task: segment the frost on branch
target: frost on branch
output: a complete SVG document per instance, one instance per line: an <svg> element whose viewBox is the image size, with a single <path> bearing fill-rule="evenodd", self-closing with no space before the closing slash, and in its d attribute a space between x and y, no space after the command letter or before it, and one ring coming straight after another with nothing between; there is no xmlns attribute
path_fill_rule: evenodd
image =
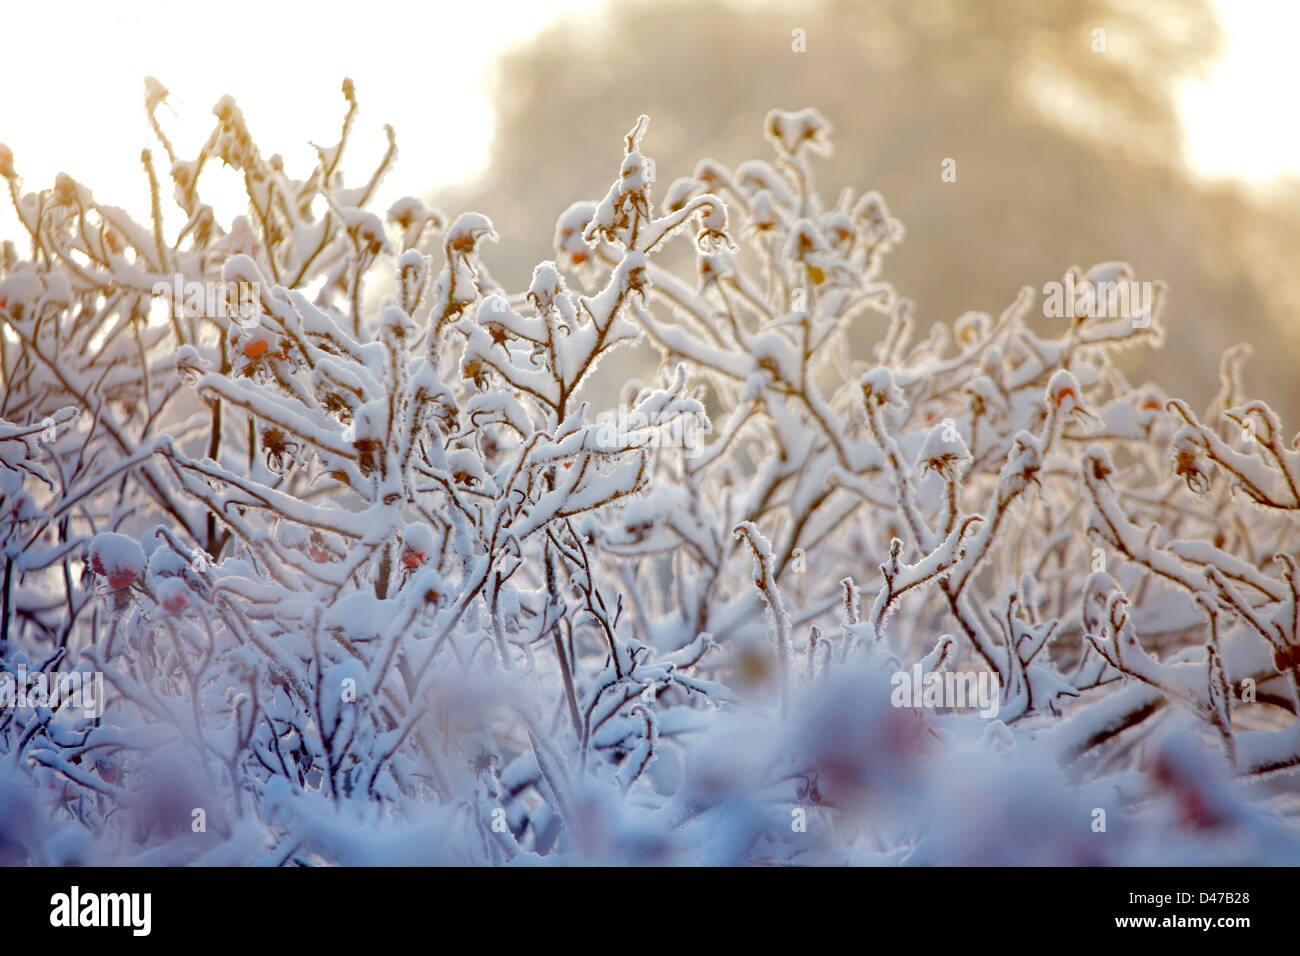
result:
<svg viewBox="0 0 1300 956"><path fill-rule="evenodd" d="M776 155L728 168L707 158L658 189L646 116L631 126L608 187L572 204L556 222L555 252L520 290L493 280L483 252L512 231L473 211L447 218L414 197L371 208L397 154L393 131L380 166L354 182L341 171L359 107L346 82L343 123L312 167L293 171L261 148L233 100L217 103L213 132L194 157L178 155L157 115L167 90L151 80L145 98L159 146L141 157L154 215L141 224L68 177L28 192L18 158L0 147L0 169L24 232L0 248L0 539L4 547L0 698L0 854L31 863L1055 863L1296 862L1295 810L1276 797L1300 769L1300 590L1295 553L1300 451L1269 407L1242 394L1239 351L1225 358L1222 391L1203 415L1154 385L1131 387L1110 360L1116 350L1161 341L1163 295L1128 317L1103 318L1085 297L1135 274L1121 262L1070 271L1086 301L1040 333L1027 288L998 316L971 313L921 328L922 311L882 276L905 231L876 191L821 196L812 164L831 149L831 124L814 110L769 113L763 129ZM655 372L611 391L596 372L607 355L639 341L660 353ZM243 177L249 208L227 224L203 200L206 171L220 162ZM693 265L670 269L663 251L681 235ZM848 348L852 326L878 333L868 356ZM180 209L180 226L164 227L164 200Z"/></svg>

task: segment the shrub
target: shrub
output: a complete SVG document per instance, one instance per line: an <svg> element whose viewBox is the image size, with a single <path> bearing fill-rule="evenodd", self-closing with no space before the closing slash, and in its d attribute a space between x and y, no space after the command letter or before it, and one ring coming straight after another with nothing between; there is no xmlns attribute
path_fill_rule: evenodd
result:
<svg viewBox="0 0 1300 956"><path fill-rule="evenodd" d="M0 168L31 244L26 259L6 242L0 272L4 566L0 758L0 850L10 861L175 863L606 862L1295 862L1299 844L1284 788L1300 761L1298 583L1294 550L1300 455L1272 411L1242 394L1240 349L1224 358L1222 390L1204 416L1153 386L1131 387L1110 360L1117 350L1162 341L1161 297L1107 319L1084 305L1101 283L1134 279L1121 263L1069 273L1081 296L1047 337L1031 329L1029 287L998 317L972 312L918 334L916 307L880 276L904 229L876 192L820 198L810 161L830 148L830 124L813 110L768 115L773 161L702 162L656 200L643 116L628 134L617 174L601 201L573 204L556 224L556 260L538 264L527 290L500 288L480 256L497 227L476 212L448 220L413 197L379 215L367 208L396 148L364 184L346 186L339 170L357 107L350 82L341 138L301 180L261 152L230 99L197 158L182 160L154 121L184 225L169 238L151 153L152 223L143 226L69 178L27 194L6 148ZM219 161L242 176L250 208L226 229L199 197L201 174ZM596 369L609 352L646 340L661 354L653 385L612 386ZM859 321L883 326L870 360L848 355L846 328ZM54 698L74 674L102 697ZM150 116L166 93L149 82Z"/></svg>

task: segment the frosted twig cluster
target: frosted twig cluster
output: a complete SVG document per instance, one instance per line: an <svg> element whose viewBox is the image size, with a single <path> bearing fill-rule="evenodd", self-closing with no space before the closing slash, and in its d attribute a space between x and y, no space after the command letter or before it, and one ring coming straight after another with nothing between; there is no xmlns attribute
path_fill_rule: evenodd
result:
<svg viewBox="0 0 1300 956"><path fill-rule="evenodd" d="M1300 452L1269 407L1242 394L1240 350L1225 358L1222 392L1203 416L1154 386L1133 387L1111 360L1117 350L1162 341L1162 294L1142 314L1100 318L1085 309L1036 332L1030 287L996 317L976 312L921 328L918 307L881 276L904 230L877 192L820 194L812 160L831 149L830 124L814 110L770 113L765 129L775 155L730 169L708 159L657 195L645 116L636 121L604 198L572 205L556 223L556 259L538 264L526 289L502 288L482 254L510 233L476 212L449 218L410 197L380 216L368 208L396 156L396 140L363 183L347 185L340 170L358 109L350 82L341 136L299 180L257 146L234 101L219 102L212 134L194 158L179 157L155 115L167 92L150 80L146 101L167 169L143 154L153 213L143 225L66 176L42 192L25 192L14 156L0 146L0 169L26 234L0 251L0 467L4 561L0 678L23 673L24 690L0 714L0 861L161 863L858 862L1296 862L1294 768L1300 765L1300 583L1295 552ZM890 700L895 676L980 675L997 690L996 716ZM200 198L204 173L220 162L243 178L249 210L226 226ZM610 386L602 358L637 341L661 355L652 385ZM30 700L75 672L104 675L100 712ZM684 421L708 439L698 449L659 439ZM1072 273L1083 286L1132 272L1110 263ZM179 209L180 226L165 228L164 201Z"/></svg>

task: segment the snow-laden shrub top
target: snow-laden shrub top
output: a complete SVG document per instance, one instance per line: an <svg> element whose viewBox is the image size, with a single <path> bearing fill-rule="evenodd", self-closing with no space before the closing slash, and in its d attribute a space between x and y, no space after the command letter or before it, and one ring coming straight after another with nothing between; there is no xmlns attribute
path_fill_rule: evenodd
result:
<svg viewBox="0 0 1300 956"><path fill-rule="evenodd" d="M1029 287L997 317L975 312L921 329L918 308L881 276L904 231L879 194L844 189L831 205L816 188L811 159L830 150L832 126L814 110L771 113L764 126L776 156L728 169L709 159L657 196L644 116L635 122L602 200L574 203L556 223L556 260L538 264L527 289L501 288L481 256L511 230L475 212L448 219L411 197L379 215L367 207L397 147L366 182L346 184L339 170L357 108L350 82L343 131L301 180L259 149L233 100L219 102L213 134L194 159L180 157L154 120L182 227L164 229L158 159L142 157L153 191L153 221L140 224L65 175L46 191L24 192L18 159L0 146L0 169L27 234L0 252L3 635L0 639L0 860L45 863L971 862L1296 862L1294 768L1300 764L1297 518L1300 453L1269 408L1242 393L1242 349L1224 358L1222 390L1203 416L1154 386L1132 387L1110 360L1116 349L1161 342L1163 287L1145 308L1107 318L1086 304L1132 270L1113 262L1066 275L1082 294L1046 332L1031 330ZM250 208L227 227L199 197L204 171L219 161L243 176ZM638 341L662 356L653 384L610 385L603 357ZM90 706L54 691L87 674L103 675L103 698ZM849 328L878 329L871 355L851 354ZM150 116L167 94L151 81Z"/></svg>

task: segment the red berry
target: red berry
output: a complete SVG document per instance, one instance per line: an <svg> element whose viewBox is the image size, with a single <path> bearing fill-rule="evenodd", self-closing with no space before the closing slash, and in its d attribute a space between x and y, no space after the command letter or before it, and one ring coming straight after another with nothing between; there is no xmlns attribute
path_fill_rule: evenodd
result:
<svg viewBox="0 0 1300 956"><path fill-rule="evenodd" d="M134 573L128 570L110 572L107 577L110 588L120 591L130 587L134 579Z"/></svg>

